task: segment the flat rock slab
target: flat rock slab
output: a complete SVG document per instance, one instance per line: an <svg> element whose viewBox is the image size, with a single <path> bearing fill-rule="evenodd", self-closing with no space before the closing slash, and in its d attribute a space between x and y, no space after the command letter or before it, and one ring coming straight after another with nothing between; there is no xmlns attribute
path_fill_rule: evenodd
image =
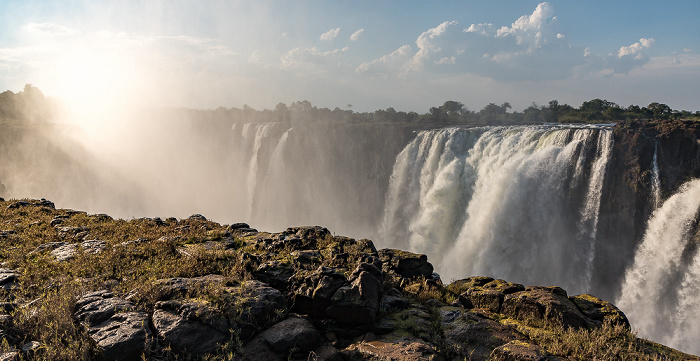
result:
<svg viewBox="0 0 700 361"><path fill-rule="evenodd" d="M152 339L152 335L148 325L149 319L147 313L135 310L133 304L106 291L98 291L83 295L76 303L75 317L86 327L89 335L97 344L106 360L138 360L145 351L149 349Z"/></svg>

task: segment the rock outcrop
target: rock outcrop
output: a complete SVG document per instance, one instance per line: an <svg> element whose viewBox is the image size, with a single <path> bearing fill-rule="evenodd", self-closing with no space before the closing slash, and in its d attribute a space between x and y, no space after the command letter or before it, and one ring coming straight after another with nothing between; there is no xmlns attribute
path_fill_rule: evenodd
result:
<svg viewBox="0 0 700 361"><path fill-rule="evenodd" d="M199 215L180 220L135 219L128 222L101 215L91 215L60 210L28 201L29 205L9 209L0 204L0 219L15 218L28 207L40 207L42 218L13 229L4 229L1 241L23 246L23 254L10 254L0 270L0 338L9 348L0 358L11 359L41 357L61 359L66 344L74 345L73 359L137 360L216 359L253 360L482 360L560 360L570 356L570 352L551 343L566 332L595 333L599 330L620 335L614 342L631 338L640 349L635 355L648 354L699 360L667 349L660 351L633 337L626 316L612 304L588 294L571 296L560 287L528 286L489 277L471 277L444 284L424 255L393 249L376 249L371 241L334 236L323 227L295 227L279 233L259 232L245 224L221 226ZM71 257L58 257L56 251L71 248ZM34 239L26 234L50 235ZM34 330L43 326L53 331ZM31 226L36 233L24 232Z"/></svg>

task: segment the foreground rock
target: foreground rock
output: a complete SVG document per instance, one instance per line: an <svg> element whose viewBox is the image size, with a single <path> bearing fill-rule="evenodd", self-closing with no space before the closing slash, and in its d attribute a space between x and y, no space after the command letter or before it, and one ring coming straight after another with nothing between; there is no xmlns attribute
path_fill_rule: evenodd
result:
<svg viewBox="0 0 700 361"><path fill-rule="evenodd" d="M152 337L148 324L149 320L146 312L137 311L133 304L106 291L99 291L83 295L76 303L75 317L86 327L91 338L95 341L106 360L136 360L149 349Z"/></svg>
<svg viewBox="0 0 700 361"><path fill-rule="evenodd" d="M279 233L259 232L246 224L222 226L198 215L183 219L140 218L126 221L100 215L53 209L48 202L19 201L24 203L0 204L0 220L4 220L0 241L7 245L0 273L0 341L7 345L0 357L10 359L200 360L211 359L256 360L548 360L596 358L596 354L574 355L572 349L555 345L563 332L579 335L614 335L591 346L603 351L612 346L620 346L625 359L698 359L635 338L624 314L612 304L590 295L569 295L559 287L527 286L489 277L471 277L444 284L424 255L393 249L376 249L372 241L336 236L323 227L295 227ZM20 221L25 214L38 214L39 220ZM21 254L11 253L20 244Z"/></svg>

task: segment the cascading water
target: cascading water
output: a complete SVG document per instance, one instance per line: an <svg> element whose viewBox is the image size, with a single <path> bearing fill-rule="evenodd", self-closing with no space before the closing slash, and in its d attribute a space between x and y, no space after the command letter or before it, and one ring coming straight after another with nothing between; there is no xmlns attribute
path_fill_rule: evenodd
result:
<svg viewBox="0 0 700 361"><path fill-rule="evenodd" d="M647 337L675 348L696 354L700 353L700 325L697 321L697 316L700 312L700 285L697 281L700 277L700 253L698 249L697 221L700 208L700 180L693 180L683 185L678 192L665 201L661 207L656 210L650 220L643 240L635 254L633 266L627 271L620 298L616 304L625 312L634 328L640 332L640 336Z"/></svg>
<svg viewBox="0 0 700 361"><path fill-rule="evenodd" d="M603 127L522 126L518 127L454 128L421 132L397 157L386 202L381 234L382 246L401 248L427 254L445 280L473 275L489 275L523 283L548 283L560 285L572 292L588 290L593 266L597 226L603 180L612 149L612 131Z"/></svg>
<svg viewBox="0 0 700 361"><path fill-rule="evenodd" d="M652 189L653 203L654 209L658 208L661 204L661 186L659 169L658 160L658 143L655 139L654 144L654 152L651 169L651 183Z"/></svg>

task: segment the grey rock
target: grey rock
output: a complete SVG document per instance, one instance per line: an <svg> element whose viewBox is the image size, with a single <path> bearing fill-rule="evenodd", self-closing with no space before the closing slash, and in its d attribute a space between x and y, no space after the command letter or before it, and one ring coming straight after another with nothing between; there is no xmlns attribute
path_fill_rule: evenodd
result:
<svg viewBox="0 0 700 361"><path fill-rule="evenodd" d="M381 249L378 252L380 258L383 263L384 271L387 272L393 272L403 277L409 278L422 277L431 278L433 273L433 266L427 260L427 256L423 254L419 254L393 249Z"/></svg>
<svg viewBox="0 0 700 361"><path fill-rule="evenodd" d="M76 304L75 316L87 329L89 335L98 345L106 360L138 360L144 352L148 350L152 341L152 335L148 323L148 313L137 311L132 303L116 296L111 293L103 290L86 294L79 298Z"/></svg>
<svg viewBox="0 0 700 361"><path fill-rule="evenodd" d="M351 284L340 288L336 291L331 300L331 304L326 311L328 317L338 322L350 324L366 324L374 322L379 309L382 295L382 289L381 280L376 277L375 272L360 270L363 268L371 269L372 268L377 269L373 265L367 264L361 264L353 274L359 273L354 279Z"/></svg>
<svg viewBox="0 0 700 361"><path fill-rule="evenodd" d="M10 289L16 287L16 281L19 277L19 273L15 270L4 268L0 268L0 288L5 289Z"/></svg>
<svg viewBox="0 0 700 361"><path fill-rule="evenodd" d="M273 350L284 354L293 349L300 351L310 351L316 348L322 342L322 337L310 322L304 318L290 317L278 323L261 333L263 339Z"/></svg>
<svg viewBox="0 0 700 361"><path fill-rule="evenodd" d="M192 301L168 301L157 303L152 317L154 326L158 334L164 338L176 351L196 356L214 352L228 337L227 333L228 325L222 315L217 315L215 310L208 305Z"/></svg>

